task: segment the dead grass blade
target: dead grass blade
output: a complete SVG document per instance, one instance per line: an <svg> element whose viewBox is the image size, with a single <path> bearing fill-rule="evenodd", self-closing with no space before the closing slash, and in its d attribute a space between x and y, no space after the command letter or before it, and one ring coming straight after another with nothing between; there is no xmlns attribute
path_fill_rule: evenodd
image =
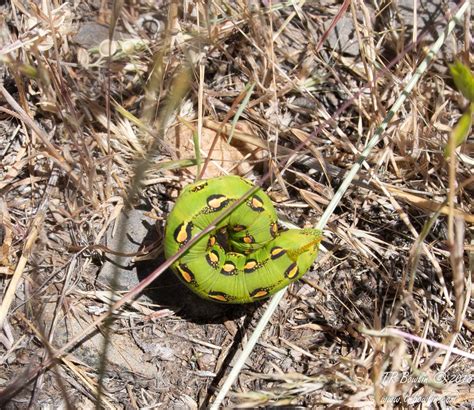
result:
<svg viewBox="0 0 474 410"><path fill-rule="evenodd" d="M33 130L35 134L39 137L41 141L48 153L58 166L63 169L77 186L81 187L82 185L78 178L73 172L72 168L64 158L58 151L56 147L50 142L48 137L36 122L31 119L4 87L0 83L0 91L11 107L15 110L16 114L9 111L2 107L0 107L2 111L17 117Z"/></svg>
<svg viewBox="0 0 474 410"><path fill-rule="evenodd" d="M358 159L346 176L335 195L326 209L316 227L318 229L323 229L327 223L334 210L362 165L374 146L379 142L385 129L395 114L400 108L407 97L413 89L430 62L437 53L447 37L455 27L456 21L460 19L466 11L468 7L468 1L461 5L456 13L449 22L446 28L431 47L429 52L409 79L403 91L393 105L384 120L377 128L373 136L368 143ZM260 336L277 307L286 290L284 289L274 296L268 306L258 323L242 353L239 356L236 363L227 377L211 407L211 410L217 410L226 396L249 356Z"/></svg>

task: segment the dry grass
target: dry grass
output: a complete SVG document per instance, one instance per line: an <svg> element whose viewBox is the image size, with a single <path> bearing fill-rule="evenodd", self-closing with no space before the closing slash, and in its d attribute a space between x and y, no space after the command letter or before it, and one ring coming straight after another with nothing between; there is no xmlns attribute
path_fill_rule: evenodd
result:
<svg viewBox="0 0 474 410"><path fill-rule="evenodd" d="M388 3L377 11L361 1L343 2L242 2L77 2L78 6L49 0L37 3L15 0L0 7L1 104L0 265L2 300L0 307L0 403L6 408L46 407L94 408L205 408L212 402L266 306L219 306L195 298L169 274L134 285L160 264L161 234L169 211L180 189L196 178L232 173L253 178L267 188L282 217L299 226L315 226L331 200L338 202L325 229L325 251L317 266L283 296L225 403L243 407L293 405L308 407L409 407L429 400L467 408L473 403L473 309L471 293L473 202L473 141L469 139L448 159L443 154L450 133L467 104L454 86L447 67L457 57L472 68L470 12L466 13L400 107L396 110L347 191L339 198L336 192L434 42L455 12L454 4L420 4L415 19L412 2ZM103 273L109 260L135 266Z"/></svg>

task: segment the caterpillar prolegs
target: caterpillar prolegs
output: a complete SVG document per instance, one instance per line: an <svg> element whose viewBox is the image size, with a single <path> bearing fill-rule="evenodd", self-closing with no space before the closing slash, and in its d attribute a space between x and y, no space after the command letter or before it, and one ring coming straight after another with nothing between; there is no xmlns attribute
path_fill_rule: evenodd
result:
<svg viewBox="0 0 474 410"><path fill-rule="evenodd" d="M322 236L321 231L313 229L295 229L279 232L276 211L268 197L260 188L220 223L216 230L203 237L188 250L171 266L179 278L197 294L206 299L226 303L248 303L266 298L304 275L316 258ZM254 186L249 181L237 176L226 176L200 181L185 187L168 218L165 231L165 258L172 256L194 236L215 220L217 216L239 199Z"/></svg>

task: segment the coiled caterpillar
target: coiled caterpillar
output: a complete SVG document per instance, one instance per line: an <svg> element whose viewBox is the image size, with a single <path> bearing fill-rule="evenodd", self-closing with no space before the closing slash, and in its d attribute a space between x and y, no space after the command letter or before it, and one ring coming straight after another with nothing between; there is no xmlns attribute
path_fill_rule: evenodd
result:
<svg viewBox="0 0 474 410"><path fill-rule="evenodd" d="M279 231L276 212L268 197L260 188L220 223L217 229L202 238L171 266L180 279L196 293L203 298L224 303L248 303L266 298L304 275L316 258L322 236L321 231L313 229ZM165 231L165 255L167 259L173 255L195 235L207 227L222 212L245 194L253 185L245 179L235 176L225 176L212 179L199 181L184 188L168 218Z"/></svg>

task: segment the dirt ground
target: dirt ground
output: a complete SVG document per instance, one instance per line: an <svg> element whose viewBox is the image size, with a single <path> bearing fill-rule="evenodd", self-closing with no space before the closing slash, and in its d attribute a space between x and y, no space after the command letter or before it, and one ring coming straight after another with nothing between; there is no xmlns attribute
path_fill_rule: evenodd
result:
<svg viewBox="0 0 474 410"><path fill-rule="evenodd" d="M0 246L0 407L8 409L39 408L184 409L210 408L269 304L268 300L242 305L212 303L196 296L168 269L135 297L109 312L111 302L119 301L163 264L163 237L166 220L182 188L196 179L231 174L244 176L261 185L273 200L282 224L314 228L331 202L336 204L325 227L320 256L304 278L290 285L219 408L350 408L473 408L473 306L471 295L473 200L473 132L452 155L445 155L450 134L469 105L453 81L449 67L456 58L472 69L472 18L461 2L419 1L414 14L413 2L399 1L376 6L362 2L182 1L78 2L12 0L0 3ZM460 19L401 106L392 114L390 110L454 14L461 10ZM387 126L342 196L336 195L364 148L388 116Z"/></svg>

